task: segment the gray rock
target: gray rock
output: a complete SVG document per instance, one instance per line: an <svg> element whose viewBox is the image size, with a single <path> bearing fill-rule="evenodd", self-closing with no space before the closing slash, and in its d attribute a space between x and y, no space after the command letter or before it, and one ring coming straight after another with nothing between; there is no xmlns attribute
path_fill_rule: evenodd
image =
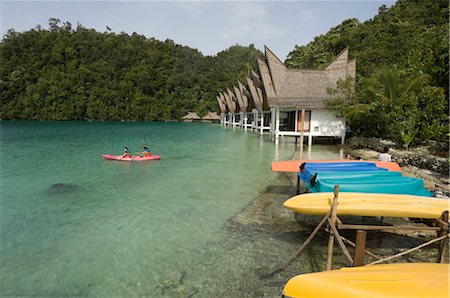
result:
<svg viewBox="0 0 450 298"><path fill-rule="evenodd" d="M46 191L47 194L62 194L74 192L79 191L79 186L73 184L59 183L54 183L56 184L52 184Z"/></svg>

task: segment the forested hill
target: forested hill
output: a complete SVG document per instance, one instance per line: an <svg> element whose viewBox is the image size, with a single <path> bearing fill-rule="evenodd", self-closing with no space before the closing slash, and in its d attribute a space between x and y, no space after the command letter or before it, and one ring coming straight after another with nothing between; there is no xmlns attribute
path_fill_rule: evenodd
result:
<svg viewBox="0 0 450 298"><path fill-rule="evenodd" d="M449 25L449 2L445 0L399 0L392 7L388 8L384 5L380 7L377 15L369 21L362 23L355 19L347 19L339 25L329 30L326 34L316 37L312 42L305 46L297 46L289 54L285 64L292 67L309 68L324 67L347 46L350 50L350 56L357 59L357 70L359 75L370 76L379 69L390 66L395 67L409 73L422 72L431 75L434 83L440 86L448 86L448 61L449 39L448 31Z"/></svg>
<svg viewBox="0 0 450 298"><path fill-rule="evenodd" d="M449 0L399 0L391 7L381 6L376 17L363 23L355 19L348 19L325 34L317 37L310 43L305 46L297 46L289 55L285 63L288 67L311 68L323 68L347 46L350 50L350 58L357 58L357 75L356 94L346 92L345 96L330 102L329 106L346 119L354 132L361 135L389 138L406 147L417 142L432 140L448 140L449 60ZM341 85L341 91L350 91L348 83Z"/></svg>
<svg viewBox="0 0 450 298"><path fill-rule="evenodd" d="M179 119L189 111L194 111L204 115L208 111L218 111L216 93L235 83L237 78L247 73L248 69L256 67L256 58L263 54L252 45L245 47L236 45L212 57L203 55L197 50L176 44L172 40L160 41L133 33L132 35L101 32L85 28L80 25L73 29L69 22L62 23L57 19L49 19L49 31L37 28L21 33L10 30L0 44L0 88L1 92L0 119L84 120L168 120Z"/></svg>

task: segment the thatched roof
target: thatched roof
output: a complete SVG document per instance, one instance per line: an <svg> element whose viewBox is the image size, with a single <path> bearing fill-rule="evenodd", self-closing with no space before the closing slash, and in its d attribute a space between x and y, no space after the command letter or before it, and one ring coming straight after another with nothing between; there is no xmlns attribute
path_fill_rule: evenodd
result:
<svg viewBox="0 0 450 298"><path fill-rule="evenodd" d="M263 84L259 76L256 72L252 70L251 75L252 76L247 78L247 82L251 97L251 100L256 108L261 111L262 111L265 105L264 106L264 101L266 97L264 90Z"/></svg>
<svg viewBox="0 0 450 298"><path fill-rule="evenodd" d="M228 106L228 104L225 97L223 93L219 93L219 98L222 104L225 108L225 111L223 112L230 112L230 110Z"/></svg>
<svg viewBox="0 0 450 298"><path fill-rule="evenodd" d="M192 112L188 112L188 114L182 117L182 119L189 120L199 120L201 119L196 113Z"/></svg>
<svg viewBox="0 0 450 298"><path fill-rule="evenodd" d="M226 105L220 95L219 95L216 97L220 108L220 111L223 113L225 113L227 108Z"/></svg>
<svg viewBox="0 0 450 298"><path fill-rule="evenodd" d="M265 46L265 59L258 59L258 66L264 88L267 95L267 102L270 107L317 108L325 108L327 100L333 97L326 92L328 88L336 88L336 82L340 79L344 80L348 77L355 78L356 72L356 60L348 61L348 48L343 51L324 70L296 69L289 69Z"/></svg>
<svg viewBox="0 0 450 298"><path fill-rule="evenodd" d="M227 90L227 92L223 92L222 95L225 101L229 112L233 113L237 112L236 103L237 102L233 101L228 91L230 90Z"/></svg>
<svg viewBox="0 0 450 298"><path fill-rule="evenodd" d="M238 86L234 87L236 95L238 95L238 99L241 112L251 112L252 110L255 106L252 100L250 100L250 93L240 81L238 81Z"/></svg>
<svg viewBox="0 0 450 298"><path fill-rule="evenodd" d="M218 113L212 112L208 112L208 114L203 117L202 116L202 120L220 120L220 117L216 114Z"/></svg>
<svg viewBox="0 0 450 298"><path fill-rule="evenodd" d="M227 87L227 92L224 93L225 97L227 101L230 112L234 113L238 113L239 111L239 107L237 99L235 94L228 88Z"/></svg>

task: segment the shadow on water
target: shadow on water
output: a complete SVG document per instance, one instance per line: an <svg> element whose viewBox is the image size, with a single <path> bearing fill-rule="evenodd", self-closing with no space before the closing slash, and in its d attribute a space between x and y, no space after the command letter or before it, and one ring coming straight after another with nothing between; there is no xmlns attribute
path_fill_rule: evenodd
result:
<svg viewBox="0 0 450 298"><path fill-rule="evenodd" d="M52 196L57 195L62 195L78 193L81 189L81 187L77 185L73 184L65 183L55 183L48 187L45 191L45 193Z"/></svg>

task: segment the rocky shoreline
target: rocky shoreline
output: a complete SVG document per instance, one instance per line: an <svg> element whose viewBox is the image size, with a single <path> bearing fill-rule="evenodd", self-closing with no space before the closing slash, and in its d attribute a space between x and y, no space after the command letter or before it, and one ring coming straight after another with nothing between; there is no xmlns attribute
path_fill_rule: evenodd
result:
<svg viewBox="0 0 450 298"><path fill-rule="evenodd" d="M431 191L437 192L441 192L448 197L450 193L450 180L448 170L448 162L446 165L446 159L437 157L432 155L428 155L424 152L420 153L408 151L404 151L395 149L389 149L389 152L392 156L392 160L396 162L401 166L403 175L411 177L419 178L424 180L425 187ZM359 157L365 160L377 160L378 156L382 151L376 151L369 148L353 148L347 145L344 151L354 158ZM412 160L417 161L412 163L407 162Z"/></svg>

